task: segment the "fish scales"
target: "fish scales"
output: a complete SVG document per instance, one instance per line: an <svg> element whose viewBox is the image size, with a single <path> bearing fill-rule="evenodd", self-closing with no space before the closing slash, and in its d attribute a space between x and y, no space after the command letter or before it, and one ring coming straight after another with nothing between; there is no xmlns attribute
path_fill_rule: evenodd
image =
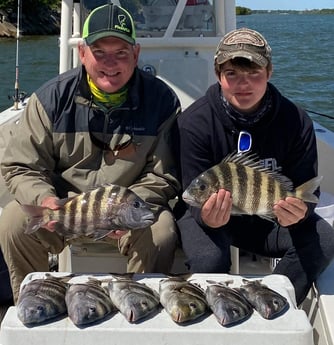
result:
<svg viewBox="0 0 334 345"><path fill-rule="evenodd" d="M243 279L244 285L236 288L249 302L258 312L263 318L268 319L273 319L283 314L289 307L289 303L287 299L283 296L274 290L270 288L264 284L259 280L250 281L250 280Z"/></svg>
<svg viewBox="0 0 334 345"><path fill-rule="evenodd" d="M94 279L92 279L85 283L79 283L71 284L66 293L65 300L69 317L75 325L79 326L92 324L103 319L114 311L116 311L116 308L113 304L106 290L101 285L101 281Z"/></svg>
<svg viewBox="0 0 334 345"><path fill-rule="evenodd" d="M113 280L109 281L108 286L109 296L116 307L127 320L129 322L133 323L143 319L154 313L160 307L160 301L159 294L154 290L145 284L135 281L126 275L124 276L114 276Z"/></svg>
<svg viewBox="0 0 334 345"><path fill-rule="evenodd" d="M268 204L274 204L275 196L279 197L275 192L275 184L273 179L267 179L265 175L260 171L250 168L248 168L250 179L253 179L254 183L253 184L249 184L250 188L248 196L247 203L252 206L251 210L252 214L257 212L257 209L260 213L262 210L266 210Z"/></svg>
<svg viewBox="0 0 334 345"><path fill-rule="evenodd" d="M71 229L75 228L77 226L82 226L81 221L79 225L78 223L78 219L81 219L82 213L79 208L79 201L78 203L79 198L75 199L73 199L73 201L67 205L64 206L65 209L63 213L63 211L59 211L59 216L60 222L63 218L63 225ZM71 215L77 215L78 213L81 217L74 217ZM67 209L68 207L68 211L67 213Z"/></svg>
<svg viewBox="0 0 334 345"><path fill-rule="evenodd" d="M112 184L103 186L91 191L83 193L74 197L65 199L59 200L59 209L53 210L43 207L28 205L21 205L23 210L30 216L30 221L25 232L29 234L37 230L50 222L53 224L55 231L68 239L84 236L88 236L92 235L96 239L101 239L106 236L112 231L118 229L131 230L144 228L152 224L154 220L154 215L148 204L132 191L127 188Z"/></svg>
<svg viewBox="0 0 334 345"><path fill-rule="evenodd" d="M319 187L322 177L316 177L311 179L295 189L293 187L292 181L277 171L271 171L270 169L263 167L255 154L245 153L241 155L237 154L232 154L223 159L222 162L205 171L193 180L183 193L182 196L185 202L194 207L201 207L211 195L222 188L231 192L233 205L232 210L232 214L239 214L258 215L265 218L274 218L273 207L276 202L289 196L296 197L306 202L317 203L318 199L313 193Z"/></svg>
<svg viewBox="0 0 334 345"><path fill-rule="evenodd" d="M64 225L69 228L82 227L86 227L87 231L88 232L92 231L99 220L101 216L101 207L102 203L107 203L108 193L109 190L106 188L99 188L99 189L84 193L80 195L80 197L73 199L73 201L65 205L64 213L61 209L59 212L59 217L61 220L64 216ZM120 190L115 186L110 190L115 190L115 194ZM90 217L93 221L89 222Z"/></svg>
<svg viewBox="0 0 334 345"><path fill-rule="evenodd" d="M228 166L233 170L235 169L235 174L231 174L234 175L238 177L238 179L232 180L233 187L232 190L232 195L234 195L234 191L236 191L237 198L238 202L238 207L241 209L245 208L247 196L251 195L250 194L249 187L252 187L248 184L246 184L246 188L242 188L247 178L251 178L251 174L247 173L246 167L242 165L233 165L229 164ZM234 184L238 181L236 185Z"/></svg>
<svg viewBox="0 0 334 345"><path fill-rule="evenodd" d="M204 292L202 288L180 277L172 277L170 278L162 279L159 283L160 302L175 323L183 323L195 320L206 313L208 312L208 307Z"/></svg>
<svg viewBox="0 0 334 345"><path fill-rule="evenodd" d="M59 316L66 314L67 310L65 300L65 295L67 287L67 283L68 277L62 278L54 277L48 274L46 278L36 279L29 282L22 287L18 298L17 307L17 314L19 319L25 324L39 324L53 319Z"/></svg>
<svg viewBox="0 0 334 345"><path fill-rule="evenodd" d="M94 225L95 224L96 224L101 216L101 208L98 204L102 204L103 196L106 192L106 190L100 188L97 190L92 191L92 193L86 193L86 195L84 199L86 204L87 204L87 210L85 218L85 223L89 223L89 219L92 219ZM113 186L110 190L115 190L117 186Z"/></svg>
<svg viewBox="0 0 334 345"><path fill-rule="evenodd" d="M221 325L226 327L241 323L247 319L251 316L253 312L253 308L240 292L232 288L228 287L227 283L208 281L209 285L207 287L205 295L209 306L215 316L217 320Z"/></svg>
<svg viewBox="0 0 334 345"><path fill-rule="evenodd" d="M89 212L91 208L92 210L93 204L93 198L89 197L89 195L87 196L86 192L81 202L81 206L82 218L81 216L82 222L83 224L87 224L89 221Z"/></svg>

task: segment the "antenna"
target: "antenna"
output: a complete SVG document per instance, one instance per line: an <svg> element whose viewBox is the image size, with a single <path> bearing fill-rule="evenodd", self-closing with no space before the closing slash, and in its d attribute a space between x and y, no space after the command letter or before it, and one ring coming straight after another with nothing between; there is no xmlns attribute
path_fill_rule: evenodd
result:
<svg viewBox="0 0 334 345"><path fill-rule="evenodd" d="M13 99L14 99L14 110L18 110L18 104L20 99L19 92L19 49L20 29L20 12L21 4L20 0L18 0L17 7L17 25L16 44L16 67L15 72L16 70L15 85L15 91Z"/></svg>

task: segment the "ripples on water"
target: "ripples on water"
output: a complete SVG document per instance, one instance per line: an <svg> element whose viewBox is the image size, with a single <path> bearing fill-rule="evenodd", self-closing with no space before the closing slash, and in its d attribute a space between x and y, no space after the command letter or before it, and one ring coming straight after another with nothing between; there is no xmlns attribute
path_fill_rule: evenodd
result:
<svg viewBox="0 0 334 345"><path fill-rule="evenodd" d="M237 27L245 26L257 30L263 34L272 48L274 71L271 81L279 88L282 93L296 103L309 110L334 117L334 69L332 60L334 55L333 41L334 33L334 15L263 14L253 14L255 15L237 17ZM334 130L334 119L330 119L310 113L311 117L323 125Z"/></svg>
<svg viewBox="0 0 334 345"><path fill-rule="evenodd" d="M57 75L58 71L59 57L58 36L31 36L21 38L19 42L19 89L30 94L41 85L52 77ZM1 111L13 105L13 99L8 99L8 95L13 96L15 87L16 69L16 39L0 39L0 101L0 111Z"/></svg>
<svg viewBox="0 0 334 345"><path fill-rule="evenodd" d="M237 27L247 26L259 31L265 35L273 50L273 58L274 70L272 81L280 90L284 94L296 103L307 109L334 117L334 68L332 60L334 55L333 41L334 33L334 15L304 15L290 14L285 15L273 14L256 14L248 16L237 16ZM46 81L58 73L59 52L58 47L58 36L39 36L37 37L25 37L20 40L19 61L19 77L20 89L30 93ZM5 109L14 103L7 96L14 93L15 75L16 40L1 39L0 44L1 53L0 58L0 111ZM309 113L312 117L323 125L334 130L334 120Z"/></svg>

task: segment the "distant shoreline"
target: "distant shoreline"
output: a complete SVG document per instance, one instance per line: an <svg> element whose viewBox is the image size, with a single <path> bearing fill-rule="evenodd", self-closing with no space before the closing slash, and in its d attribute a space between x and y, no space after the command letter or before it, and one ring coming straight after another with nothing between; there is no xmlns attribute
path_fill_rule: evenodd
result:
<svg viewBox="0 0 334 345"><path fill-rule="evenodd" d="M292 14L334 14L334 9L320 9L300 10L278 10L280 9L272 10L253 10L249 8L238 6L236 6L236 14L239 15L261 14L283 14L281 13L287 14L285 13Z"/></svg>
<svg viewBox="0 0 334 345"><path fill-rule="evenodd" d="M60 33L60 13L61 12L46 8L42 8L39 12L29 16L24 14L21 19L20 28L20 36L29 35L55 35ZM0 13L0 38L15 38L17 35L17 28L16 17L10 14L5 11L1 10Z"/></svg>
<svg viewBox="0 0 334 345"><path fill-rule="evenodd" d="M37 15L31 17L23 16L20 31L20 36L29 35L56 35L60 33L60 13L50 9L45 9ZM236 6L236 14L239 15L264 14L327 14L334 14L334 9L292 10L254 10L244 7ZM14 22L6 12L0 10L0 38L15 38L17 34L16 22Z"/></svg>

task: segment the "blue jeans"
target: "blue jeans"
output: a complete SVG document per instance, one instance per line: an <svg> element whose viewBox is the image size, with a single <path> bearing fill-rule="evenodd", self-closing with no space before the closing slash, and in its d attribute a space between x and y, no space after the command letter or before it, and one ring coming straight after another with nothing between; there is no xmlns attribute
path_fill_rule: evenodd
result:
<svg viewBox="0 0 334 345"><path fill-rule="evenodd" d="M180 232L183 249L187 258L186 264L192 273L228 273L231 265L230 252L230 245L258 255L281 259L272 273L286 275L291 281L295 289L296 299L298 306L303 302L312 284L329 264L334 256L334 229L323 219L314 213L302 222L287 228L282 227L278 224L255 216L232 216L228 224L218 229L214 229L200 226L187 210L177 222Z"/></svg>

